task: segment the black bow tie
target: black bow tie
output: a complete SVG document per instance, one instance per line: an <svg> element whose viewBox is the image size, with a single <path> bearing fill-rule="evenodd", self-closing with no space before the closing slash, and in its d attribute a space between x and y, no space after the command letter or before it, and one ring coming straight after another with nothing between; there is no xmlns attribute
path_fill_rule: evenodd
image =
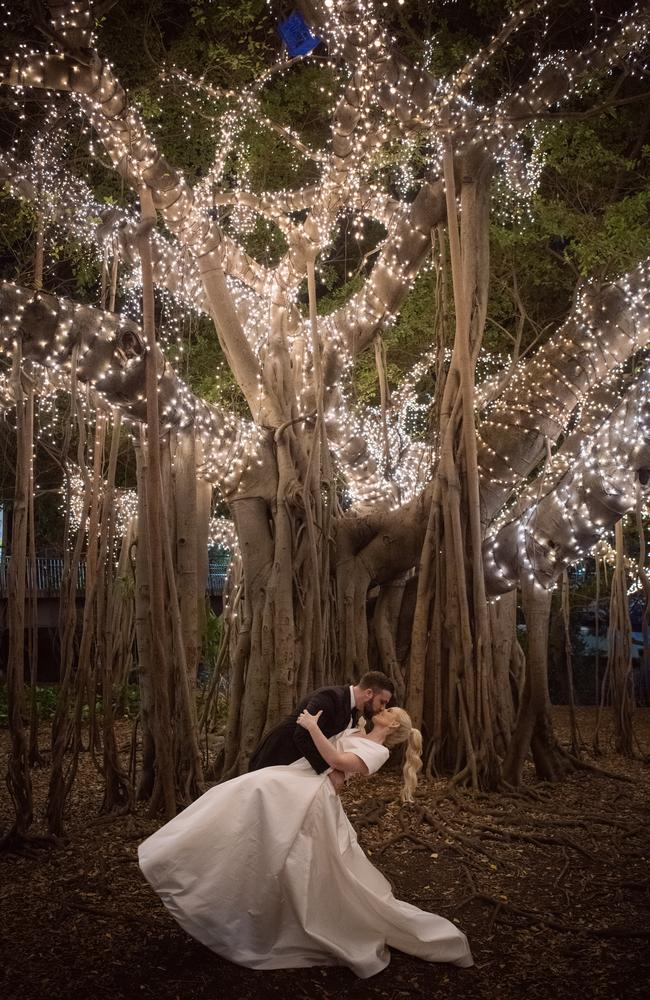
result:
<svg viewBox="0 0 650 1000"><path fill-rule="evenodd" d="M359 711L355 706L351 711L351 720L352 726L356 726L358 722L359 716Z"/></svg>

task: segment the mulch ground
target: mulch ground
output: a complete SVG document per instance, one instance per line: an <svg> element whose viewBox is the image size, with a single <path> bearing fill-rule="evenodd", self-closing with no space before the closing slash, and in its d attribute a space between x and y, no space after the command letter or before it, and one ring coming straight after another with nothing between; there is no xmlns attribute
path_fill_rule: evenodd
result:
<svg viewBox="0 0 650 1000"><path fill-rule="evenodd" d="M585 759L630 780L622 781L581 770L556 787L537 783L529 769L525 796L449 794L443 782L422 783L416 804L401 810L395 800L400 776L391 772L355 782L344 792L344 804L366 852L391 881L397 896L456 921L468 935L476 965L468 970L426 963L394 951L387 970L364 982L342 967L253 972L223 960L183 933L141 875L136 860L137 845L161 823L147 819L144 805L133 815L112 819L98 816L102 785L88 754L84 754L70 808L67 846L0 856L0 995L6 1000L130 1000L134 998L165 1000L283 998L457 998L461 1000L550 1000L634 1000L650 996L649 765L641 760L627 761L609 752L595 760L585 752ZM45 832L42 820L47 769L33 772L37 818L34 833ZM650 752L650 709L638 711L636 729L641 748ZM580 709L581 731L587 743L595 717L593 709ZM5 770L8 735L0 732L0 767ZM555 710L558 733L566 737L566 711ZM5 790L1 805L2 826L11 812ZM127 723L119 735L127 745Z"/></svg>

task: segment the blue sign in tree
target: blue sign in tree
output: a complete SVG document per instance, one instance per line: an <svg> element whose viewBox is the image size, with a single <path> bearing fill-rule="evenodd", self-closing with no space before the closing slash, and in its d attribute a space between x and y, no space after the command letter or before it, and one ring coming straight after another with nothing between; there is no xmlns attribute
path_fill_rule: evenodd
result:
<svg viewBox="0 0 650 1000"><path fill-rule="evenodd" d="M278 25L278 31L287 48L288 53L290 57L305 55L309 53L320 43L321 39L313 34L303 18L298 12L294 12L284 21Z"/></svg>

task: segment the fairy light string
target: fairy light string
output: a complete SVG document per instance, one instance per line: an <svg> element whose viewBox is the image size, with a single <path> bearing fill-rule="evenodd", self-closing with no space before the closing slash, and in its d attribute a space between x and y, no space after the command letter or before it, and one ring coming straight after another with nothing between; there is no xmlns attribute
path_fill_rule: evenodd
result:
<svg viewBox="0 0 650 1000"><path fill-rule="evenodd" d="M172 348L182 354L182 336L165 322L159 386L165 426L195 424L203 440L205 460L201 472L228 497L236 495L247 473L262 466L270 429L300 418L308 425L313 408L314 358L301 293L310 256L320 268L350 218L356 242L362 246L368 222L379 222L383 233L367 252L363 288L318 323L328 436L355 505L399 508L417 496L428 480L436 456L414 430L419 407L415 373L388 413L388 463L378 409L357 410L347 389L354 359L391 325L430 252L430 229L445 218L445 197L440 172L441 141L451 133L459 164L479 151L498 165L505 188L520 199L536 189L543 169L539 126L532 125L533 151L520 139L522 130L582 91L591 74L621 67L634 74L636 57L647 49L649 35L647 6L638 3L582 51L542 56L541 45L549 26L547 0L521 4L485 46L445 79L432 76L426 51L420 65L406 61L382 22L383 2L327 0L313 4L319 34L327 42L327 55L280 62L239 93L218 88L206 77L195 79L181 67L166 67L160 86L183 86L190 98L199 96L216 146L209 172L194 186L163 157L109 64L94 48L92 7L79 1L56 5L50 48L42 52L24 47L0 63L0 81L20 102L33 88L50 93L53 110L59 93L72 95L81 120L93 127L87 139L92 155L104 154L135 191L146 184L168 233L154 232L155 278L167 316L163 289L173 303L212 317L228 361L248 404L253 420L237 420L197 400L171 369ZM586 286L568 322L534 358L518 366L506 390L494 401L478 396L481 407L479 463L489 525L539 462L545 441L558 442L599 381L614 376L627 357L647 342L648 262L604 291ZM87 183L75 177L64 194L49 128L33 144L31 162L19 163L12 149L0 169L13 194L36 201L52 225L61 226L87 247L95 263L120 251L125 316L86 320L95 332L92 347L81 339L80 373L107 402L136 379L138 332L139 265L133 249L139 220L122 207L99 204ZM263 109L263 89L311 59L326 72L331 115L329 136L323 148L315 149L293 128L276 123ZM232 186L228 187L226 165L244 140L243 122L251 121L281 139L294 154L315 164L319 180L301 189L259 192L249 189L244 155ZM29 346L35 359L51 370L66 370L80 315L74 306L3 285L3 338L8 348L20 329L24 339L23 314L37 302L52 333ZM539 26L537 66L528 82L487 108L476 96L481 75L533 17ZM274 265L262 264L245 251L241 242L259 217L281 233L286 248ZM287 357L293 382L288 404L275 390L278 357ZM397 148L400 179L396 189L381 154ZM143 399L136 391L128 418L140 419ZM417 153L427 157L426 177L414 168ZM1 20L11 21L11 5L0 3ZM224 223L219 209L235 209Z"/></svg>

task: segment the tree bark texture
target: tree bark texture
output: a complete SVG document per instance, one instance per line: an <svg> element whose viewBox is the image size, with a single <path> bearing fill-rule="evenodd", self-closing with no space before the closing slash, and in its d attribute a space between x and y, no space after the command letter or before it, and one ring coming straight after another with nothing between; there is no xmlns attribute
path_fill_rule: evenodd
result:
<svg viewBox="0 0 650 1000"><path fill-rule="evenodd" d="M24 676L25 668L26 580L29 519L28 515L33 441L33 426L29 417L30 407L23 385L21 342L17 339L13 347L12 381L16 410L16 434L17 438L15 490L13 507L11 560L9 569L7 614L9 638L7 673L7 691L10 737L10 748L6 780L14 807L14 818L0 840L1 847L25 837L33 820L32 786L29 765L29 750L25 723ZM27 388L27 397L32 390Z"/></svg>

